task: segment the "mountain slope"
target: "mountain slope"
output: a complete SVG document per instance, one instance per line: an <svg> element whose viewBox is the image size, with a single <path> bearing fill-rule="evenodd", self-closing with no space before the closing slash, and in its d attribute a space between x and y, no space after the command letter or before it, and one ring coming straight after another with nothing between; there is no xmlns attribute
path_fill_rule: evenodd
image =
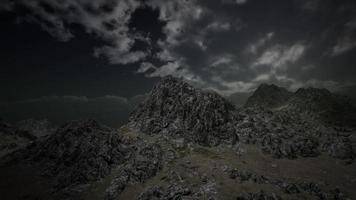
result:
<svg viewBox="0 0 356 200"><path fill-rule="evenodd" d="M335 94L332 93L325 89L307 88L301 88L296 91L293 96L286 104L286 110L290 110L311 116L324 122L328 124L340 126L356 126L356 109L347 97Z"/></svg>
<svg viewBox="0 0 356 200"><path fill-rule="evenodd" d="M35 199L41 199L50 194L51 199L82 199L82 196L90 189L90 185L100 184L101 179L105 179L109 184L96 194L102 199L115 199L122 190L129 184L140 183L153 176L161 169L162 161L162 151L160 146L156 144L150 144L137 137L131 137L113 129L100 124L93 120L83 120L79 121L71 121L59 127L57 131L46 139L37 141L25 148L8 155L4 157L2 165L9 166L13 169L21 168L31 174L40 174L41 179L47 180L46 190L34 192L26 195ZM28 181L36 183L38 178L33 178ZM9 182L10 185L12 180L4 180ZM27 191L21 191L20 194ZM3 192L0 188L0 193Z"/></svg>
<svg viewBox="0 0 356 200"><path fill-rule="evenodd" d="M0 144L0 157L7 154L12 152L25 146L37 139L38 138L31 133L37 132L35 131L30 133L29 131L21 129L6 122L0 119L0 139L1 137Z"/></svg>

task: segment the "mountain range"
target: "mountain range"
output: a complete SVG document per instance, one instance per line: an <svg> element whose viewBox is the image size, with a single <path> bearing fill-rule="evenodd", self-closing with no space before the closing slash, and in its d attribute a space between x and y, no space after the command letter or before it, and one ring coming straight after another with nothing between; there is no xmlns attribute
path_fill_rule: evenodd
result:
<svg viewBox="0 0 356 200"><path fill-rule="evenodd" d="M107 127L94 120L82 120L68 122L58 127L50 125L48 121L28 120L13 126L1 120L0 133L2 138L9 138L1 142L0 187L0 196L6 199L135 199L141 200L156 199L227 199L249 200L266 199L356 199L356 174L355 157L356 133L355 108L347 97L334 94L325 89L302 88L293 93L283 88L273 85L262 84L248 99L244 107L237 107L230 101L216 93L195 88L183 79L166 76L143 98L131 114L126 125L118 129Z"/></svg>

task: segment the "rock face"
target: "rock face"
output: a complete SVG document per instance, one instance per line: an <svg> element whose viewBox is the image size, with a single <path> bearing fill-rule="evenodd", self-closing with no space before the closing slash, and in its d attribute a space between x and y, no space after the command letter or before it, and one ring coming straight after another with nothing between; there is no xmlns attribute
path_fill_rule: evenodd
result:
<svg viewBox="0 0 356 200"><path fill-rule="evenodd" d="M206 145L216 145L222 142L234 143L236 140L236 131L233 125L235 121L234 106L217 94L196 89L184 81L169 76L162 79L153 89L149 94L145 101L141 103L131 116L129 122L133 126L138 128L143 132L147 134L155 134L160 133L183 137L194 142Z"/></svg>
<svg viewBox="0 0 356 200"><path fill-rule="evenodd" d="M106 189L105 194L105 199L110 200L117 199L118 195L130 184L135 184L144 183L148 179L154 176L161 170L162 166L162 160L163 154L162 149L160 145L154 144L141 144L142 147L136 153L130 161L120 167L119 172L114 178L111 182L109 188Z"/></svg>
<svg viewBox="0 0 356 200"><path fill-rule="evenodd" d="M294 159L300 157L317 157L320 153L320 143L319 139L320 133L318 124L314 124L304 120L297 115L291 115L282 111L278 112L259 108L250 108L239 110L239 114L242 115L242 122L237 124L239 132L239 137L241 142L249 144L256 144L260 145L262 151L267 154L271 154L275 158L283 158Z"/></svg>
<svg viewBox="0 0 356 200"><path fill-rule="evenodd" d="M26 149L24 155L31 163L38 164L43 170L44 175L52 177L57 187L62 188L69 186L96 180L109 174L112 166L125 162L131 157L133 150L128 142L123 140L121 136L114 130L101 125L93 120L87 120L85 121L75 121L67 123L61 127L50 137L45 140L35 143Z"/></svg>
<svg viewBox="0 0 356 200"><path fill-rule="evenodd" d="M249 97L245 105L247 107L255 107L272 108L280 106L286 102L290 99L293 93L290 92L284 88L271 84L272 85L265 84L261 84L252 95L253 96Z"/></svg>
<svg viewBox="0 0 356 200"><path fill-rule="evenodd" d="M333 102L332 105L337 105L337 111L341 111L338 105L348 105L333 99L334 97L329 91L321 89L301 89L294 94L281 87L263 84L256 90L247 103L245 108L237 109L219 95L196 89L184 81L171 77L166 77L156 85L146 98L131 115L129 124L146 134L150 135L160 134L166 136L173 136L169 139L173 141L184 139L184 143L191 142L211 146L215 146L221 143L234 144L238 141L243 143L259 145L263 152L277 158L283 158L294 159L300 157L315 157L326 151L330 156L341 159L353 159L353 149L349 141L320 131L323 126L313 115L304 115L308 112L318 114L328 108L329 102ZM276 110L276 106L283 106ZM332 137L333 139L326 139Z"/></svg>
<svg viewBox="0 0 356 200"><path fill-rule="evenodd" d="M125 187L130 184L143 183L149 178L156 175L162 167L162 161L163 153L159 144L150 144L138 137L130 137L121 132L100 124L94 120L81 120L79 121L72 121L65 124L58 128L56 132L43 139L35 141L25 148L8 155L5 160L10 163L22 162L39 170L43 177L49 178L55 197L52 199L79 199L82 192L82 188L86 185L107 177L112 175L112 180L105 193L103 198L108 199L116 199ZM114 168L117 172L112 174Z"/></svg>

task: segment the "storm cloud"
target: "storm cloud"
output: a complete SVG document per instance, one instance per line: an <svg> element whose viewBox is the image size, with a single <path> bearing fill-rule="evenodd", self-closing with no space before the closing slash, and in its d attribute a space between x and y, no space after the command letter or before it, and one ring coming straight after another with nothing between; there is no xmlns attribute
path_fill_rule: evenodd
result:
<svg viewBox="0 0 356 200"><path fill-rule="evenodd" d="M38 24L41 28L60 41L68 42L77 36L72 29L73 25L79 25L89 34L104 41L106 45L93 48L93 55L99 58L104 56L110 64L136 64L135 71L144 74L147 78L171 75L184 78L200 87L211 89L225 95L229 95L238 92L250 92L263 82L276 83L292 90L301 87L311 86L316 87L326 87L334 91L347 87L355 87L356 59L353 55L356 53L356 1L318 0L267 1L249 0L201 0L179 1L153 0L142 1L134 0L100 0L96 1L82 0L50 0L46 1L34 0L30 1L20 0L17 1L3 1L0 6L3 11L22 12L18 19L24 23ZM140 10L146 12L157 13L148 24L135 24L133 17ZM157 31L143 29L149 27L156 27Z"/></svg>

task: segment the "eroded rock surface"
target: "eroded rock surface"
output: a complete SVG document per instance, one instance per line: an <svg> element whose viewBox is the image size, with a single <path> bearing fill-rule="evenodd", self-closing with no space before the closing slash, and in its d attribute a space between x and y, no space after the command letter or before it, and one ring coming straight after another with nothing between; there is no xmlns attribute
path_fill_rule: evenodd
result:
<svg viewBox="0 0 356 200"><path fill-rule="evenodd" d="M147 134L165 134L175 136L182 136L187 139L201 144L214 146L222 142L235 143L237 139L234 123L235 123L234 106L217 94L212 92L206 92L195 88L182 80L168 76L155 86L149 94L145 101L140 104L130 117L130 125L138 128L143 132Z"/></svg>

